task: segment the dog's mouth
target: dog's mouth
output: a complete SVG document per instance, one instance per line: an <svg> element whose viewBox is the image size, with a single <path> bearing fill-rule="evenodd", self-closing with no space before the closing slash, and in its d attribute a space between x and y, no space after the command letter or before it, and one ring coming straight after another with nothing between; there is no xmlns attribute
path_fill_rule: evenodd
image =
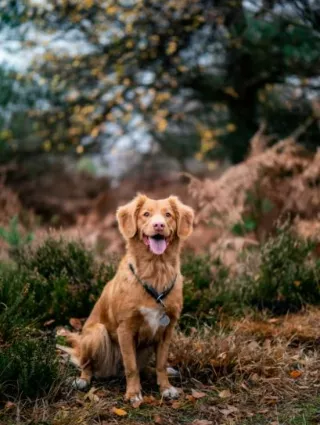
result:
<svg viewBox="0 0 320 425"><path fill-rule="evenodd" d="M155 255L160 255L164 253L168 245L168 240L164 237L166 236L159 234L158 234L151 236L143 235L143 239L144 243L148 246L152 253L157 254Z"/></svg>

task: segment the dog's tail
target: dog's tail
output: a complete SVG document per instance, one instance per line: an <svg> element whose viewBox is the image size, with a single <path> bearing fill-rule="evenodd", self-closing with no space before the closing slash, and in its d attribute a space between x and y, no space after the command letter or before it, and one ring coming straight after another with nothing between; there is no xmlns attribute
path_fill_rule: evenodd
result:
<svg viewBox="0 0 320 425"><path fill-rule="evenodd" d="M70 356L70 362L76 366L82 368L90 366L94 375L97 377L105 377L117 375L119 366L121 362L121 354L118 345L112 341L108 332L103 324L99 323L95 323L86 327L83 331L81 335L67 331L63 334L72 347L57 345L57 348L66 353Z"/></svg>
<svg viewBox="0 0 320 425"><path fill-rule="evenodd" d="M79 368L81 367L80 356L81 339L81 335L76 333L73 333L65 329L63 329L63 335L66 339L69 344L71 344L71 347L58 344L56 344L56 348L57 348L64 353L68 354L69 356L69 361L75 366Z"/></svg>

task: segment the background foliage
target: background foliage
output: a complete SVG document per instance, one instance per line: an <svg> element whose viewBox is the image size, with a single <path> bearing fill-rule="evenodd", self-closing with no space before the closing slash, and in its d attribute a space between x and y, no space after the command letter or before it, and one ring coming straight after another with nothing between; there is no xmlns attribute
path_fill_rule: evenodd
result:
<svg viewBox="0 0 320 425"><path fill-rule="evenodd" d="M113 149L132 149L143 154L153 146L174 157L183 165L186 158L195 157L209 162L220 156L229 158L236 163L247 154L249 140L262 120L267 120L269 133L275 133L281 138L292 132L301 123L319 113L316 100L319 92L319 57L320 39L319 24L320 8L314 0L250 2L252 1L171 0L161 4L155 0L89 1L78 2L73 0L34 2L8 1L1 19L3 37L19 44L26 52L24 66L3 66L1 73L1 97L0 144L2 161L14 154L21 159L41 152L72 153L80 155L88 151L100 151L107 157ZM314 119L303 137L304 142L312 146L319 144L319 127Z"/></svg>

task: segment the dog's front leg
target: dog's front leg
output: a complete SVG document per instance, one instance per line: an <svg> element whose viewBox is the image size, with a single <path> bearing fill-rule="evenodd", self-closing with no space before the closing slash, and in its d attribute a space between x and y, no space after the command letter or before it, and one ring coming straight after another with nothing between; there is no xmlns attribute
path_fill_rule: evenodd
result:
<svg viewBox="0 0 320 425"><path fill-rule="evenodd" d="M131 404L132 403L143 401L142 400L139 371L137 365L136 352L133 333L128 326L124 323L120 325L117 331L119 344L122 356L125 371L127 388L126 390L125 399L130 400Z"/></svg>
<svg viewBox="0 0 320 425"><path fill-rule="evenodd" d="M158 343L156 347L156 364L157 382L160 387L161 394L165 398L178 398L179 394L178 390L170 384L167 373L167 363L169 348L173 333L174 327L174 323L170 323L170 324L164 332L162 339Z"/></svg>

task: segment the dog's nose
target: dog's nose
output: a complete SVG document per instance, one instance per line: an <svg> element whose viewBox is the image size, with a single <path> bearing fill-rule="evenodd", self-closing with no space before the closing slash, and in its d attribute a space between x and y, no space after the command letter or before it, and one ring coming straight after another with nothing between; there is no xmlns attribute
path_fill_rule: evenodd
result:
<svg viewBox="0 0 320 425"><path fill-rule="evenodd" d="M157 231L163 231L165 226L166 225L162 222L157 222L153 224L154 229Z"/></svg>

